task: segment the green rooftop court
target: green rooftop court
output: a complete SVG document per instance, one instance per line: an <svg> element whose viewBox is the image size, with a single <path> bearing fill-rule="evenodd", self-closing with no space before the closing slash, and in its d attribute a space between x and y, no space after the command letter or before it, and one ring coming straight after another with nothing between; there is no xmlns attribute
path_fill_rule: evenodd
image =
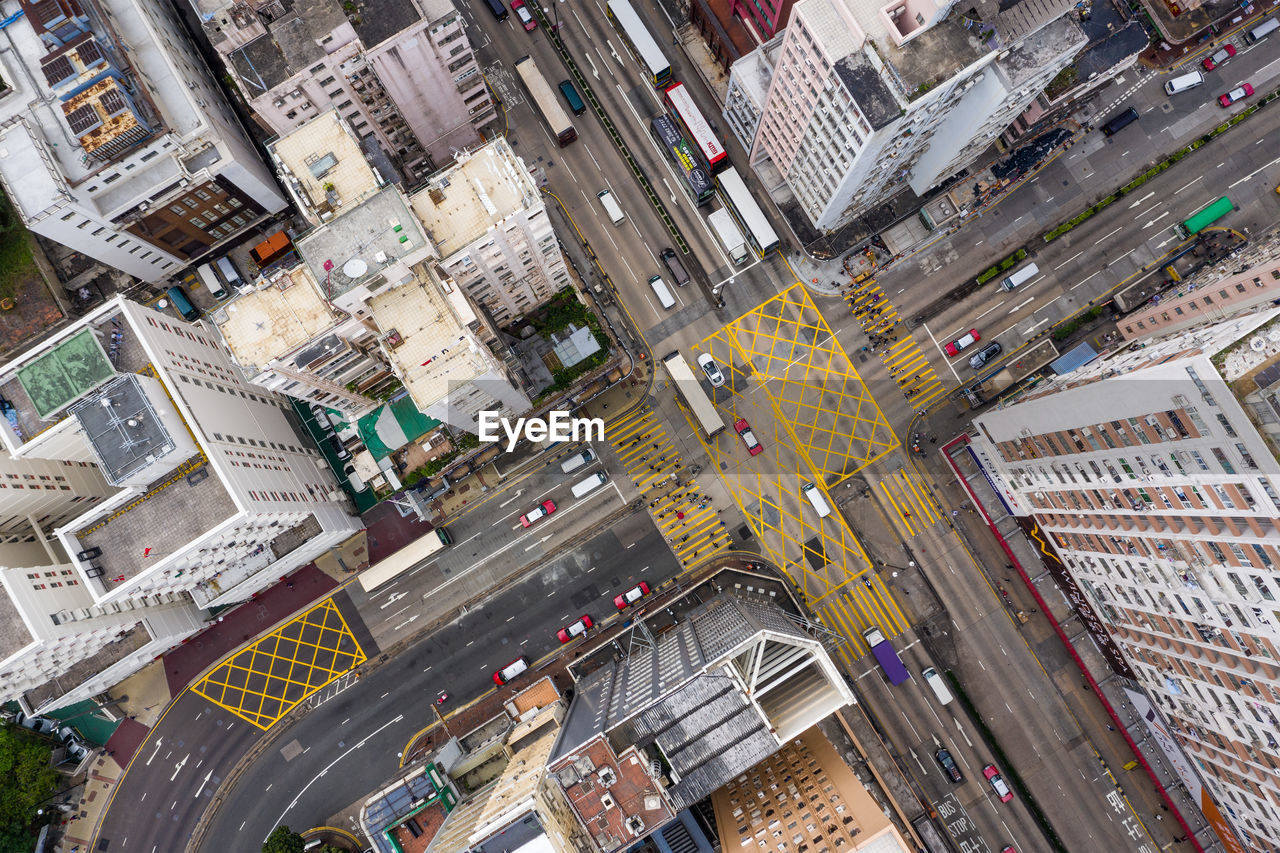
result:
<svg viewBox="0 0 1280 853"><path fill-rule="evenodd" d="M116 371L92 330L87 328L67 339L17 371L17 379L41 420L46 420L114 375Z"/></svg>

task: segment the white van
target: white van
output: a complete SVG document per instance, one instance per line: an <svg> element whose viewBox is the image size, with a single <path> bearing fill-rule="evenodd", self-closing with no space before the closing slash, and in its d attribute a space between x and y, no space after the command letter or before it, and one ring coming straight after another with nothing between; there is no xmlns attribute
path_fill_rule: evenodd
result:
<svg viewBox="0 0 1280 853"><path fill-rule="evenodd" d="M1202 74L1197 71L1193 71L1171 79L1166 82L1164 87L1167 94L1172 95L1187 91L1200 85L1204 82Z"/></svg>
<svg viewBox="0 0 1280 853"><path fill-rule="evenodd" d="M1271 18L1246 32L1244 37L1246 42L1251 44L1260 41L1273 33L1280 28L1280 22L1275 18Z"/></svg>
<svg viewBox="0 0 1280 853"><path fill-rule="evenodd" d="M946 705L953 701L953 696L949 690L944 680L934 667L928 667L922 670L922 675L925 681L932 690L940 705Z"/></svg>
<svg viewBox="0 0 1280 853"><path fill-rule="evenodd" d="M196 273L199 280L214 299L224 299L228 294L210 264L206 263L197 267Z"/></svg>
<svg viewBox="0 0 1280 853"><path fill-rule="evenodd" d="M655 275L650 278L648 282L651 288L664 308L669 309L675 306L676 302L671 292L666 284L661 277Z"/></svg>
<svg viewBox="0 0 1280 853"><path fill-rule="evenodd" d="M591 449L587 449L573 455L561 463L562 472L567 474L594 460L595 456Z"/></svg>
<svg viewBox="0 0 1280 853"><path fill-rule="evenodd" d="M579 498L584 496L602 485L607 481L607 475L603 472L596 472L573 486L571 490L574 497Z"/></svg>
<svg viewBox="0 0 1280 853"><path fill-rule="evenodd" d="M809 501L820 518L828 516L831 510L822 493L811 483L805 483L802 487L801 492Z"/></svg>
<svg viewBox="0 0 1280 853"><path fill-rule="evenodd" d="M1038 267L1035 263L1031 263L1005 278L1001 282L1001 289L1005 291L1012 291L1022 284L1030 280L1039 273Z"/></svg>
<svg viewBox="0 0 1280 853"><path fill-rule="evenodd" d="M597 192L597 196L614 225L620 225L625 219L624 213L608 189Z"/></svg>

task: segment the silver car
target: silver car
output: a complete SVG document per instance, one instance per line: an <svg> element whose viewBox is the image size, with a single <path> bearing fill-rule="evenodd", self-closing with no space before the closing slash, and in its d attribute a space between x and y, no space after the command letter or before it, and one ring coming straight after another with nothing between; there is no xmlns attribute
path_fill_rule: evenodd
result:
<svg viewBox="0 0 1280 853"><path fill-rule="evenodd" d="M697 358L697 363L714 387L719 387L725 385L725 377L712 356L706 353L701 353Z"/></svg>

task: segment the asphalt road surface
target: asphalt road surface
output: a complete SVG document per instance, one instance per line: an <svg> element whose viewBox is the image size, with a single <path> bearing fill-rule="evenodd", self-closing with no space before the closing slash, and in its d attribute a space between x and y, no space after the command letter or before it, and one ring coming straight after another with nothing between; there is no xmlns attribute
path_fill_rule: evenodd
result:
<svg viewBox="0 0 1280 853"><path fill-rule="evenodd" d="M206 836L203 850L254 850L281 821L296 827L316 825L374 789L397 770L397 755L410 736L435 720L430 701L443 689L458 703L492 690L492 669L522 654L536 661L559 647L554 630L585 612L602 621L613 613L612 596L642 579L655 586L678 574L679 568L662 537L644 515L636 514L549 563L504 593L435 632L359 680L347 676L317 695L314 709L278 736L269 750L246 770L233 790L218 792L226 798ZM113 851L185 850L197 821L235 762L263 735L259 730L192 693L184 693L164 717L120 788L100 834ZM343 610L349 619L358 618L349 604Z"/></svg>

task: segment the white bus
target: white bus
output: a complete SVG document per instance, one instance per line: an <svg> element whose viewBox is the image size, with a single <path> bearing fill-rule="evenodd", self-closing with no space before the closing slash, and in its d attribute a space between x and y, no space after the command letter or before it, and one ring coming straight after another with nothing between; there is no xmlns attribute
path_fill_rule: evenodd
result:
<svg viewBox="0 0 1280 853"><path fill-rule="evenodd" d="M663 88L670 84L673 75L671 67L662 50L628 0L608 0L606 8L607 14L622 36L625 43L639 60L646 77L655 88Z"/></svg>
<svg viewBox="0 0 1280 853"><path fill-rule="evenodd" d="M683 356L677 351L664 356L663 363L674 384L708 439L712 438L725 429L724 422L715 406L708 397Z"/></svg>
<svg viewBox="0 0 1280 853"><path fill-rule="evenodd" d="M758 254L762 256L778 247L779 238L742 178L733 166L721 172L717 177L722 199Z"/></svg>
<svg viewBox="0 0 1280 853"><path fill-rule="evenodd" d="M424 562L451 543L452 539L445 528L439 526L431 533L426 534L363 571L360 576L361 586L366 592L370 592Z"/></svg>

